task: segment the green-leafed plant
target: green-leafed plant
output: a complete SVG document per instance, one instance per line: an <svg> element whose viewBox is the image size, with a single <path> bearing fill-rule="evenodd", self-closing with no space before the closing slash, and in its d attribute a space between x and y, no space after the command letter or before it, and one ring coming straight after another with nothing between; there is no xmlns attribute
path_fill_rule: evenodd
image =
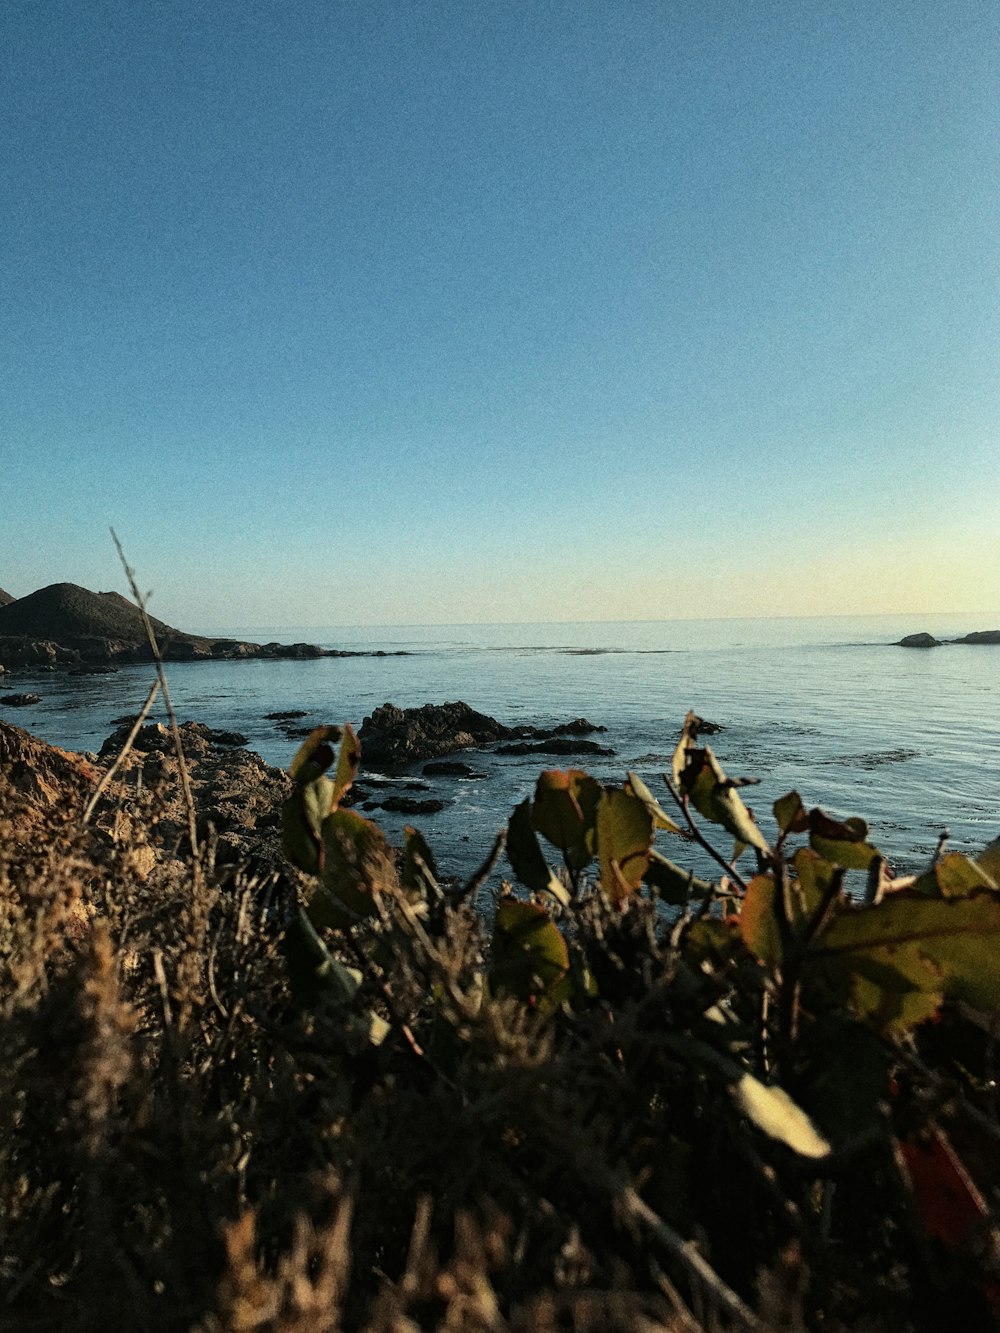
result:
<svg viewBox="0 0 1000 1333"><path fill-rule="evenodd" d="M512 1137L543 1171L559 1174L591 1163L590 1187L651 1227L691 1285L720 1283L714 1296L744 1319L728 1279L741 1269L725 1245L710 1279L685 1263L685 1237L716 1214L693 1203L716 1175L711 1150L732 1166L735 1152L749 1211L776 1241L782 1235L820 1272L850 1229L849 1212L865 1200L925 1263L969 1277L988 1250L997 1178L980 1164L984 1134L1000 1140L989 1073L1000 1010L1000 842L975 859L939 850L924 873L896 878L860 819L836 819L789 793L773 804L773 828L760 825L710 747L699 744L699 718L688 714L665 783L666 809L636 772L615 788L577 770L544 772L508 822L505 848L516 885L503 884L481 950L455 954L451 940L473 886L441 887L424 840L408 829L399 879L374 824L338 808L357 763L357 741L347 728L335 763L330 730L314 731L292 766L297 787L286 808L286 848L296 864L318 876L302 919L332 931L322 949L332 985L337 951L357 963L352 1019L388 1049L401 1042L442 1091L499 1041L510 1068L533 1068L543 1056L566 1090L576 1086L592 1120L555 1114L552 1096L525 1121L511 1074L495 1135ZM978 1033L979 1068L949 1062L930 1071L921 1054L949 1027ZM629 1093L610 1123L587 1095L613 1069ZM721 873L712 881L681 867L685 844L713 857ZM984 1310L998 1303L987 1262L971 1283ZM634 1179L648 1179L656 1208L628 1192ZM710 825L732 840L725 853L705 834ZM675 860L654 844L659 834L680 849ZM975 1141L966 1161L953 1139ZM878 1204L857 1173L884 1192Z"/></svg>

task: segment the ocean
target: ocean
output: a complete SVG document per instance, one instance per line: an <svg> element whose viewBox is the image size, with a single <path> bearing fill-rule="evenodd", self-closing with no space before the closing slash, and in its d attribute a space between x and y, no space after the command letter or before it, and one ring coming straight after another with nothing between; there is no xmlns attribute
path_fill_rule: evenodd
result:
<svg viewBox="0 0 1000 1333"><path fill-rule="evenodd" d="M1000 647L951 645L924 651L889 646L905 634L925 629L941 639L995 626L980 616L929 616L828 618L226 630L226 636L408 654L401 656L168 664L168 680L177 716L240 732L270 764L287 766L297 746L264 714L289 709L307 710L303 724L349 721L358 729L366 715L385 701L404 707L459 699L507 724L555 725L583 715L608 731L593 738L615 749L614 758L501 757L474 751L460 756L486 776L482 781L430 778L431 794L448 801L443 812L419 817L373 813L393 839L409 821L422 829L444 874L466 875L480 862L514 805L530 793L541 768L580 766L610 784L633 768L667 801L662 779L687 709L724 727L710 742L729 775L761 779L743 795L767 829L773 800L791 788L834 815L861 815L871 823L871 837L900 872L925 866L946 827L954 849L975 851L1000 833ZM137 664L105 677L23 672L5 677L5 688L39 693L41 703L16 710L0 704L0 715L55 744L78 750L98 750L118 716L139 710L152 679L152 667ZM662 849L677 860L691 864L687 848L672 839Z"/></svg>

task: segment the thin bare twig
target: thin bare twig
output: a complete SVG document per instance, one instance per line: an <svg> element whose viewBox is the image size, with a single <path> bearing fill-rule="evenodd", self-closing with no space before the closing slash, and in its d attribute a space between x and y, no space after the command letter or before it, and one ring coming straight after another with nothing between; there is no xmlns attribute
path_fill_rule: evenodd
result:
<svg viewBox="0 0 1000 1333"><path fill-rule="evenodd" d="M82 824L87 825L98 801L131 749L138 734L150 711L161 684L158 678L153 684L141 709L119 753L98 784L82 815Z"/></svg>
<svg viewBox="0 0 1000 1333"><path fill-rule="evenodd" d="M722 1279L705 1259L693 1242L686 1241L660 1218L645 1202L632 1185L623 1185L616 1194L616 1201L625 1213L648 1229L685 1269L690 1277L747 1330L764 1333L766 1327L741 1299Z"/></svg>
<svg viewBox="0 0 1000 1333"><path fill-rule="evenodd" d="M139 589L134 572L128 563L121 543L113 527L111 534L134 599L140 611L154 660L158 679L169 721L180 773L182 791L187 814L189 836L196 877L200 880L196 813L188 769L178 724L172 705L161 653L145 603L145 599Z"/></svg>

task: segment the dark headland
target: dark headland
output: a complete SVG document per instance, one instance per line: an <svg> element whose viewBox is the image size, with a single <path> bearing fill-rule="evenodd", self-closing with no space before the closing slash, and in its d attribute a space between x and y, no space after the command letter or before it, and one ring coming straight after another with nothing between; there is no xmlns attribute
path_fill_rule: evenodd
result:
<svg viewBox="0 0 1000 1333"><path fill-rule="evenodd" d="M69 582L52 584L18 599L0 591L0 662L7 666L36 667L41 666L92 667L150 660L152 655L139 606L116 592L94 592ZM185 661L365 656L374 654L328 649L309 643L258 643L228 638L214 638L187 633L150 616L161 653L165 659Z"/></svg>

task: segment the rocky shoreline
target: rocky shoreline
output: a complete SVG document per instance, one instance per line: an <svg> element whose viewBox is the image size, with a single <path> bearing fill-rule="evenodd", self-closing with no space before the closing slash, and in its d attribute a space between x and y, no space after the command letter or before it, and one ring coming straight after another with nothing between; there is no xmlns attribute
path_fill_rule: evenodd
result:
<svg viewBox="0 0 1000 1333"><path fill-rule="evenodd" d="M404 710L387 703L366 717L359 733L363 757L362 772L343 802L363 809L415 816L435 815L449 804L454 783L485 780L488 775L463 762L440 757L472 749L492 753L614 754L586 738L605 729L581 718L550 728L507 726L459 701ZM280 832L280 808L291 788L289 776L246 747L245 736L187 720L179 729L196 815L198 840L211 844L216 864L248 864L272 870L284 864ZM173 735L162 722L148 722L139 727L94 811L94 834L134 845L144 874L158 864L184 859L190 848L189 829ZM80 812L124 749L138 717L118 717L98 753L79 754L53 746L11 723L0 721L0 823L13 842L26 841L47 814Z"/></svg>

